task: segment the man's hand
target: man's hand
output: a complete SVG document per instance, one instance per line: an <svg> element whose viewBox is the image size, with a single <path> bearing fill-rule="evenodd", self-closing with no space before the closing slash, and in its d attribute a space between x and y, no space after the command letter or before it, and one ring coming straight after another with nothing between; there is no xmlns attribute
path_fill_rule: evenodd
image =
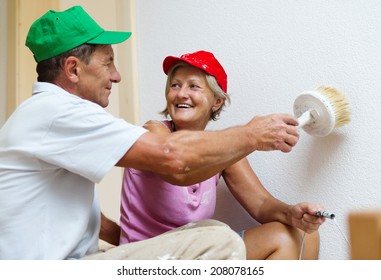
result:
<svg viewBox="0 0 381 280"><path fill-rule="evenodd" d="M252 132L253 136L256 142L257 150L268 151L275 150L279 150L283 152L290 152L297 143L299 138L299 133L297 127L298 121L294 116L287 114L273 114L265 116L256 116L247 124L250 128Z"/></svg>

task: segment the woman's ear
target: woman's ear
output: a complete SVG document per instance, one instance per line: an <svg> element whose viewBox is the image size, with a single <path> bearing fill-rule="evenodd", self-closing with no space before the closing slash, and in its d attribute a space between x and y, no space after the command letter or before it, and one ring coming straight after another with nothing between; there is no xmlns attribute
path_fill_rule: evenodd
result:
<svg viewBox="0 0 381 280"><path fill-rule="evenodd" d="M220 109L221 107L224 103L224 99L222 98L217 98L215 101L214 105L212 107L212 111L214 112Z"/></svg>

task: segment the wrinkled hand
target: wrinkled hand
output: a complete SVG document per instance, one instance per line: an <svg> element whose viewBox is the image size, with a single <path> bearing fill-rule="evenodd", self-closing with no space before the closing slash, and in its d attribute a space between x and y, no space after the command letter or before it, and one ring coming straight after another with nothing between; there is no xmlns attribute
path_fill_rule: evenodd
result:
<svg viewBox="0 0 381 280"><path fill-rule="evenodd" d="M325 210L321 205L304 202L303 203L299 203L291 207L291 221L292 225L308 233L311 233L319 229L320 225L325 222L325 218L316 216L315 213L320 210L320 211Z"/></svg>
<svg viewBox="0 0 381 280"><path fill-rule="evenodd" d="M270 114L272 115L261 116L257 116L252 119L248 124L253 134L253 138L254 138L256 142L257 150L268 151L275 150L279 150L283 152L290 152L297 143L299 138L299 133L297 127L298 123L297 119L293 116L288 114Z"/></svg>

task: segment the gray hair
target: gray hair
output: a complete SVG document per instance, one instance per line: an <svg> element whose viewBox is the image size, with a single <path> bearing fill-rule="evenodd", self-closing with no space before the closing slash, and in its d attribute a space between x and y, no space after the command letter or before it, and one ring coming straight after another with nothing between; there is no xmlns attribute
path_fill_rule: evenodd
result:
<svg viewBox="0 0 381 280"><path fill-rule="evenodd" d="M95 51L98 45L90 44L82 44L82 45L56 56L46 60L37 63L36 70L38 76L37 80L40 82L54 82L54 81L62 69L64 59L65 59L71 56L74 56L78 58L86 64L90 63L91 56Z"/></svg>

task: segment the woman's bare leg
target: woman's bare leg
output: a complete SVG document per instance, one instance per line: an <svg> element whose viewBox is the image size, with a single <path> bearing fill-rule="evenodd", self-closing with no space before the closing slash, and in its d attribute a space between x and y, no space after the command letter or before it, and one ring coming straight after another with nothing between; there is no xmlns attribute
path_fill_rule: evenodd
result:
<svg viewBox="0 0 381 280"><path fill-rule="evenodd" d="M300 258L303 259L318 259L320 243L319 237L319 233L315 232L310 234L306 234L303 241L304 232L296 228L291 227L278 222L274 222L270 223L267 223L245 231L244 239L247 255L247 259L260 260L272 259L277 260L296 260ZM304 251L301 253L301 248Z"/></svg>

